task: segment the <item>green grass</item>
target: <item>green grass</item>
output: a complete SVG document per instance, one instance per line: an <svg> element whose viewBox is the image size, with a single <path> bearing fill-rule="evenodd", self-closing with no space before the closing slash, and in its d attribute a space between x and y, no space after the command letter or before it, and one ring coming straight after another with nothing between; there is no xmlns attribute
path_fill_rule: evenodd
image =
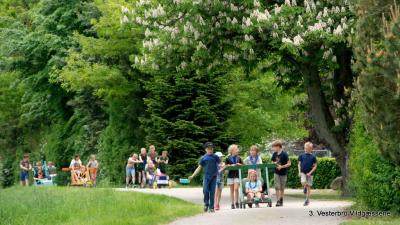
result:
<svg viewBox="0 0 400 225"><path fill-rule="evenodd" d="M394 217L390 216L388 217L378 217L370 218L372 217L366 218L360 218L354 219L341 223L341 225L399 225L400 223L400 217Z"/></svg>
<svg viewBox="0 0 400 225"><path fill-rule="evenodd" d="M201 206L186 202L180 199L159 195L155 195L132 192L123 192L115 191L111 189L94 188L60 187L36 187L20 188L12 188L0 190L0 224L27 224L31 225L38 224L77 224L134 224L165 224L174 220L180 217L190 216L201 212Z"/></svg>
<svg viewBox="0 0 400 225"><path fill-rule="evenodd" d="M339 191L336 191L328 189L313 189L315 190L311 190L311 199L319 200L334 201L352 201L351 197L343 197ZM287 193L289 194L285 194L285 196L293 197L298 198L304 198L304 194L302 193L295 194L291 193Z"/></svg>

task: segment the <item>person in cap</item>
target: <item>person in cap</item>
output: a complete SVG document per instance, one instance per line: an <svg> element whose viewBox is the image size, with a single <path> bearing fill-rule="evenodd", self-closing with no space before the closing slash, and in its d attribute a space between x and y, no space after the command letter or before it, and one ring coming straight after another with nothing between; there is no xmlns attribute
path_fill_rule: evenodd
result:
<svg viewBox="0 0 400 225"><path fill-rule="evenodd" d="M216 183L215 203L215 210L219 210L220 208L220 203L222 192L224 185L224 171L225 164L223 161L223 157L224 155L220 152L216 152L215 155L219 157L220 161L218 169L218 173Z"/></svg>
<svg viewBox="0 0 400 225"><path fill-rule="evenodd" d="M205 142L204 146L206 153L200 160L197 168L194 172L188 179L191 180L204 168L203 186L204 202L204 212L211 212L211 213L215 212L214 209L216 182L219 170L218 170L220 162L220 158L214 154L214 145L210 142Z"/></svg>

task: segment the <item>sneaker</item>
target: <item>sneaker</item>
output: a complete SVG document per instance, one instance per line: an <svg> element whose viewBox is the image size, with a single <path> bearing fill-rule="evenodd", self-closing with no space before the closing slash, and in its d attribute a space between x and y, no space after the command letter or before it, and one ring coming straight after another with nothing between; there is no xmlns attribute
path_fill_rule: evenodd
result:
<svg viewBox="0 0 400 225"><path fill-rule="evenodd" d="M209 213L215 213L215 210L213 209L209 209Z"/></svg>
<svg viewBox="0 0 400 225"><path fill-rule="evenodd" d="M307 194L307 188L305 186L303 192L305 194Z"/></svg>
<svg viewBox="0 0 400 225"><path fill-rule="evenodd" d="M220 210L220 206L219 205L215 205L215 210Z"/></svg>
<svg viewBox="0 0 400 225"><path fill-rule="evenodd" d="M235 204L236 208L239 208L239 203L237 201Z"/></svg>
<svg viewBox="0 0 400 225"><path fill-rule="evenodd" d="M231 206L231 209L235 209L235 205L233 203Z"/></svg>
<svg viewBox="0 0 400 225"><path fill-rule="evenodd" d="M259 208L259 203L257 203L255 204L256 208Z"/></svg>
<svg viewBox="0 0 400 225"><path fill-rule="evenodd" d="M281 202L278 200L276 204L276 207L280 207L281 206Z"/></svg>
<svg viewBox="0 0 400 225"><path fill-rule="evenodd" d="M304 206L308 206L309 204L309 200L305 200L304 204L302 205Z"/></svg>
<svg viewBox="0 0 400 225"><path fill-rule="evenodd" d="M282 198L278 201L280 201L280 206L283 206L283 199Z"/></svg>
<svg viewBox="0 0 400 225"><path fill-rule="evenodd" d="M208 206L204 206L204 212L208 212Z"/></svg>

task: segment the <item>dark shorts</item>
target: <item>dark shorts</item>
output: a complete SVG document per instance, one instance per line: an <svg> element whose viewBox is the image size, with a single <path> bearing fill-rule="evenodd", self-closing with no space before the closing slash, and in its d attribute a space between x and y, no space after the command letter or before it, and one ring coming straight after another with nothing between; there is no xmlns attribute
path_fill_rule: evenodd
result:
<svg viewBox="0 0 400 225"><path fill-rule="evenodd" d="M29 178L29 172L27 171L21 171L20 176L20 180L23 181L30 179Z"/></svg>

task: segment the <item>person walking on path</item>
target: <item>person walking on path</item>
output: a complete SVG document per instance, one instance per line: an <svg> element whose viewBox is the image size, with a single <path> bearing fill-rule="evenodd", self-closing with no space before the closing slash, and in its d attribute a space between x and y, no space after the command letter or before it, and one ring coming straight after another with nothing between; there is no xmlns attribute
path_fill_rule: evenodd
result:
<svg viewBox="0 0 400 225"><path fill-rule="evenodd" d="M274 180L276 193L277 201L276 206L278 207L283 206L283 197L287 179L288 169L291 165L291 162L287 153L283 150L281 141L274 141L272 144L272 148L274 152L272 156L272 162L277 165L276 166L274 174Z"/></svg>
<svg viewBox="0 0 400 225"><path fill-rule="evenodd" d="M304 186L304 193L306 196L305 203L304 201L304 206L308 206L309 204L311 192L311 188L313 184L313 175L317 167L317 161L316 157L312 154L313 146L314 145L310 142L305 142L304 147L305 153L303 153L299 156L298 161L298 170L302 185Z"/></svg>
<svg viewBox="0 0 400 225"><path fill-rule="evenodd" d="M200 160L197 168L191 176L189 176L189 180L191 180L204 168L203 186L204 202L204 212L211 212L211 213L215 212L214 209L216 182L217 178L220 159L217 155L214 154L214 146L212 142L205 142L204 146L206 153Z"/></svg>

